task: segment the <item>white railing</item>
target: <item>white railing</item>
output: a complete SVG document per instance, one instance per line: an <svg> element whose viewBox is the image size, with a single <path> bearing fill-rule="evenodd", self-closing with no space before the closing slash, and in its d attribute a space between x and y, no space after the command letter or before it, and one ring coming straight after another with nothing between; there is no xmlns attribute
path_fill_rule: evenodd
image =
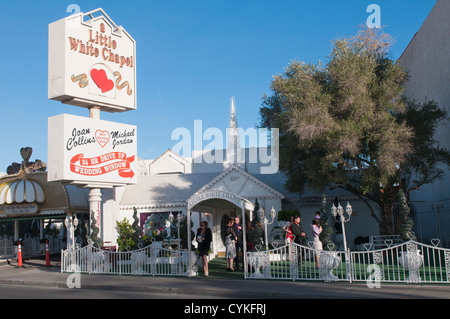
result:
<svg viewBox="0 0 450 319"><path fill-rule="evenodd" d="M61 250L61 272L77 272L93 274L108 274L123 275L125 274L135 275L194 276L197 274L197 257L194 252L191 255L191 267L189 270L189 264L188 251L175 250L168 247L163 247L161 242L154 242L153 244L141 249L129 251L113 251L103 250L90 245L73 250L73 249Z"/></svg>
<svg viewBox="0 0 450 319"><path fill-rule="evenodd" d="M365 245L366 251L353 252L347 251L332 251L333 247L320 251L313 248L312 241L305 246L292 243L278 248L248 252L246 256L248 267L245 272L245 278L254 279L308 280L339 281L364 281L422 283L450 283L450 249L439 248L439 240L433 239L431 245L426 245L411 240L402 244L394 245L388 239L385 243L387 248L372 251L370 245Z"/></svg>
<svg viewBox="0 0 450 319"><path fill-rule="evenodd" d="M402 244L397 245L389 244L387 248L376 250L369 250L361 252L352 252L352 280L359 281L377 280L381 282L398 282L421 283L450 283L450 249L439 248L439 239L433 239L430 245L423 244L411 240Z"/></svg>
<svg viewBox="0 0 450 319"><path fill-rule="evenodd" d="M346 262L349 258L348 252L340 251L320 251L313 248L312 241L306 246L304 246L293 243L269 250L262 250L258 251L258 245L255 252L247 252L247 260L248 268L245 275L246 278L263 279L310 280L336 281L351 279L348 275L349 264Z"/></svg>

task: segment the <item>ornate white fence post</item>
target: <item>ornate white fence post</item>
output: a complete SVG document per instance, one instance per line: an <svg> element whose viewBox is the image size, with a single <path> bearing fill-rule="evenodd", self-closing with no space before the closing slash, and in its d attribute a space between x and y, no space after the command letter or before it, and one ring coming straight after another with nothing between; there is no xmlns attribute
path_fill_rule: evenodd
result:
<svg viewBox="0 0 450 319"><path fill-rule="evenodd" d="M417 245L414 241L407 242L407 252L402 252L399 257L399 261L403 268L408 271L409 275L406 279L407 282L420 282L421 278L419 273L419 269L423 263L423 257L421 254L419 249L417 249Z"/></svg>
<svg viewBox="0 0 450 319"><path fill-rule="evenodd" d="M299 273L298 264L298 255L297 246L292 240L289 244L289 260L290 278L294 280L298 278Z"/></svg>

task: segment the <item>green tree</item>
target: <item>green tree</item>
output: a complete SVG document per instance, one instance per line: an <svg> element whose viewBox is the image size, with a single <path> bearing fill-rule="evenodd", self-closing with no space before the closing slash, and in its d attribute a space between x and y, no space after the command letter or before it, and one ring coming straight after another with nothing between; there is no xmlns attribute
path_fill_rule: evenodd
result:
<svg viewBox="0 0 450 319"><path fill-rule="evenodd" d="M137 215L138 213L136 208L134 206L133 209L133 222L132 227L133 231L134 231L132 235L132 239L134 243L133 248L137 248L137 246L139 243L143 244L142 233L142 229L139 224L139 219Z"/></svg>
<svg viewBox="0 0 450 319"><path fill-rule="evenodd" d="M121 221L116 221L116 228L118 235L117 241L119 248L120 251L126 251L133 248L136 244L136 243L133 239L133 237L135 233L135 231L129 221L125 218Z"/></svg>
<svg viewBox="0 0 450 319"><path fill-rule="evenodd" d="M438 125L443 121L448 121L447 113L445 109L439 108L436 102L432 100L421 104L414 101L407 101L407 109L405 113L398 115L399 121L405 120L414 129L414 136L412 141L414 146L414 152L407 154L407 160L402 167L400 175L400 180L401 186L408 200L411 191L418 190L422 186L444 177L444 168L450 166L450 154L448 150L441 147L435 137L435 131Z"/></svg>
<svg viewBox="0 0 450 319"><path fill-rule="evenodd" d="M355 36L334 40L328 63L308 64L294 60L285 69L283 74L275 76L272 85L273 95L264 97L260 111L262 127L280 128L280 169L288 175L287 186L289 190L302 193L307 187L319 193L327 187L340 187L356 195L368 205L372 216L379 223L381 233L386 234L394 233L392 214L398 184L405 185L414 172L420 176L420 183L428 183L441 175L435 167L438 162L448 163L448 151L440 149L432 138L437 123L444 118L435 108L435 117L424 126L424 121L412 121L429 110L432 104L428 103L417 107L415 103L406 100L403 95L407 74L398 64L388 57L389 48L392 42L388 35L375 29L363 29ZM442 156L433 158L434 162L427 160L419 149L427 150L420 138L431 141L426 146L434 151L440 150ZM381 219L375 213L368 200L372 200L379 205L383 213Z"/></svg>
<svg viewBox="0 0 450 319"><path fill-rule="evenodd" d="M93 246L97 247L101 247L103 244L101 240L98 236L99 232L99 228L96 225L95 211L91 211L91 221L90 225L91 229L91 234L88 236L91 241L92 239L93 245Z"/></svg>

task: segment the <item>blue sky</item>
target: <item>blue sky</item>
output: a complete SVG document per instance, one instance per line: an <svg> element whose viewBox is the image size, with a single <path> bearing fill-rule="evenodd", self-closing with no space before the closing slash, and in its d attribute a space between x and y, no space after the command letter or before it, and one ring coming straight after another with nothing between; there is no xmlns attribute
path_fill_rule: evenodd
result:
<svg viewBox="0 0 450 319"><path fill-rule="evenodd" d="M124 27L137 42L137 110L121 113L101 113L101 119L135 125L138 129L138 156L145 159L155 158L178 142L170 140L173 129L183 127L193 131L194 120L203 120L203 128L216 127L224 131L228 125L230 96L235 96L239 126L245 129L256 126L259 122L259 111L263 94L271 94L270 88L272 76L281 73L292 59L315 63L327 60L333 38L355 34L370 14L365 11L369 4L378 4L381 9L381 21L385 31L397 40L390 53L395 60L399 57L432 9L436 0L348 0L344 1L260 0L193 0L59 1L13 1L2 4L0 13L1 41L0 60L2 73L0 80L2 137L0 163L0 172L5 172L8 165L21 161L20 148L29 146L33 148L32 160L47 161L47 118L64 113L89 117L88 109L65 105L47 98L47 82L48 24L71 14L67 9L70 4L77 4L83 13L102 7L115 23Z"/></svg>

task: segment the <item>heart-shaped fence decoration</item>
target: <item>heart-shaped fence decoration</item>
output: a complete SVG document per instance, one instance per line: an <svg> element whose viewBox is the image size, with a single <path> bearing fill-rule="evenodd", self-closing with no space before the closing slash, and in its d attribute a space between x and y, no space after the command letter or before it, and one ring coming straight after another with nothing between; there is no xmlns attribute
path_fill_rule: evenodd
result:
<svg viewBox="0 0 450 319"><path fill-rule="evenodd" d="M385 239L384 242L384 243L389 249L392 245L393 243L393 240L391 239Z"/></svg>
<svg viewBox="0 0 450 319"><path fill-rule="evenodd" d="M271 243L274 249L277 249L278 247L278 242L273 242Z"/></svg>
<svg viewBox="0 0 450 319"><path fill-rule="evenodd" d="M315 247L314 246L314 242L313 241L309 241L308 243L307 241L307 245L311 248Z"/></svg>
<svg viewBox="0 0 450 319"><path fill-rule="evenodd" d="M327 244L328 250L333 251L335 249L336 245L334 243L330 242L328 243Z"/></svg>
<svg viewBox="0 0 450 319"><path fill-rule="evenodd" d="M433 238L431 239L431 243L434 247L438 247L440 243L440 239L437 238Z"/></svg>
<svg viewBox="0 0 450 319"><path fill-rule="evenodd" d="M368 251L370 251L372 247L372 244L370 243L364 243L363 245L365 250Z"/></svg>
<svg viewBox="0 0 450 319"><path fill-rule="evenodd" d="M262 246L260 245L255 245L255 249L259 252L261 251Z"/></svg>

